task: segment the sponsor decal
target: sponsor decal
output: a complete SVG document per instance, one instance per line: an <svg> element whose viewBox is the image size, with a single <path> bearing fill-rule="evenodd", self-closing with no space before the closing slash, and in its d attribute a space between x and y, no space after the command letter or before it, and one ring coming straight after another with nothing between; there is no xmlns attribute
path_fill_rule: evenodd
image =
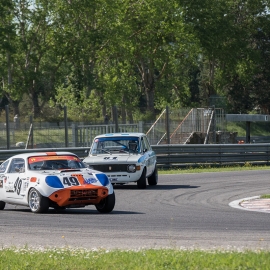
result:
<svg viewBox="0 0 270 270"><path fill-rule="evenodd" d="M98 182L98 180L94 178L87 178L89 179L84 179L84 184L92 184Z"/></svg>
<svg viewBox="0 0 270 270"><path fill-rule="evenodd" d="M72 156L38 156L36 157L30 157L28 160L29 164L31 164L37 162L49 160L74 160L79 161L79 158Z"/></svg>
<svg viewBox="0 0 270 270"><path fill-rule="evenodd" d="M14 185L11 183L7 183L5 186L6 193L7 192L14 192Z"/></svg>
<svg viewBox="0 0 270 270"><path fill-rule="evenodd" d="M104 160L112 160L117 161L118 159L118 157L104 157Z"/></svg>
<svg viewBox="0 0 270 270"><path fill-rule="evenodd" d="M27 189L29 185L29 182L24 181L23 184L24 182L23 188L24 193Z"/></svg>
<svg viewBox="0 0 270 270"><path fill-rule="evenodd" d="M3 180L1 178L0 183L0 188L3 188Z"/></svg>

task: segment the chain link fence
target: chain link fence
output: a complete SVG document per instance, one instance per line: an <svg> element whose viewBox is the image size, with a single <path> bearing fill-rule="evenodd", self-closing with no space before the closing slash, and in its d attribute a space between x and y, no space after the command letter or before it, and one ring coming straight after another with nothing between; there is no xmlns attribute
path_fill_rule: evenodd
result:
<svg viewBox="0 0 270 270"><path fill-rule="evenodd" d="M107 124L102 123L98 124L91 124L83 122L69 122L67 119L67 110L64 114L65 118L59 122L53 122L33 121L31 117L27 120L22 121L18 116L14 116L13 121L9 116L9 111L6 110L6 121L0 124L0 149L8 149L21 148L25 149L40 148L84 147L91 145L92 141L95 136L103 133L122 132L142 132L147 134L152 145L167 144L191 144L234 143L235 136L230 133L226 132L226 126L225 115L223 109L215 108L184 108L171 110L167 108L162 111L155 121L135 121L131 124L126 124L118 123L118 119L111 121Z"/></svg>

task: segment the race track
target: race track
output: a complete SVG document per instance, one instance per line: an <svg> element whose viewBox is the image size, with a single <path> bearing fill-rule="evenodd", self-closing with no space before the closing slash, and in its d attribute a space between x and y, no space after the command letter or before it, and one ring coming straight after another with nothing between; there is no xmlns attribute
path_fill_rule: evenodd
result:
<svg viewBox="0 0 270 270"><path fill-rule="evenodd" d="M270 213L246 211L230 207L228 204L232 201L263 194L270 194L270 170L262 170L260 171L250 171L170 175L160 175L158 185L153 187L147 186L146 190L138 190L135 184L120 186L115 187L116 199L116 205L114 211L110 214L99 214L93 206L76 209L69 209L61 213L57 213L52 209L46 214L32 214L28 208L9 205L0 213L0 247L33 247L37 248L64 247L94 249L98 248L115 249L164 248L242 250L250 249L254 250L263 249L270 250Z"/></svg>

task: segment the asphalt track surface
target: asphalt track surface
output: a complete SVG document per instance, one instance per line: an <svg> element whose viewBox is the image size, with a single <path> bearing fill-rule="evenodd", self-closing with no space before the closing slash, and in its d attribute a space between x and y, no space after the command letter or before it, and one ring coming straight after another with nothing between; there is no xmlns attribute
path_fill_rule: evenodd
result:
<svg viewBox="0 0 270 270"><path fill-rule="evenodd" d="M233 201L263 194L270 194L270 171L266 170L250 171L169 175L160 175L158 185L153 187L147 186L146 190L138 190L135 184L131 184L115 187L116 204L112 214L99 214L93 206L76 209L68 209L64 212L58 213L51 209L45 214L32 214L28 208L9 205L0 213L0 248L11 247L26 248L50 248L54 247L65 248L101 249L127 249L160 248L198 249L211 250L215 249L228 250L270 250L270 213L246 211L228 206Z"/></svg>

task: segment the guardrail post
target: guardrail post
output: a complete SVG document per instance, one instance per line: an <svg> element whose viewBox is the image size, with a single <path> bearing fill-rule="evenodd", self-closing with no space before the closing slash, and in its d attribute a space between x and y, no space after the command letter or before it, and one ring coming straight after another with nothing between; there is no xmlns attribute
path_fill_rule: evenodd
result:
<svg viewBox="0 0 270 270"><path fill-rule="evenodd" d="M250 121L246 121L246 143L250 143Z"/></svg>
<svg viewBox="0 0 270 270"><path fill-rule="evenodd" d="M10 131L9 116L9 106L7 105L5 106L6 118L6 135L7 145L7 149L10 149Z"/></svg>

